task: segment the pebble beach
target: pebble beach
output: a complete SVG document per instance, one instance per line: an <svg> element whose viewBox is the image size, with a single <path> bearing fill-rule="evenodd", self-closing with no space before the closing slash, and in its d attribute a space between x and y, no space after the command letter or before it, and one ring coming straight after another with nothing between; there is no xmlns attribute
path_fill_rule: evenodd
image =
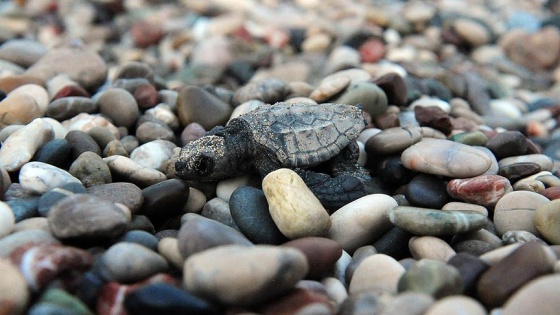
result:
<svg viewBox="0 0 560 315"><path fill-rule="evenodd" d="M407 315L557 315L560 309L560 14L559 0L434 1L266 0L21 0L0 2L0 314L126 314ZM366 124L356 136L359 153L357 162L371 177L368 194L334 208L325 207L296 171L283 166L263 177L253 172L217 181L205 181L203 177L185 180L176 174L181 149L207 132L253 110L289 104L311 106L330 103L359 106ZM319 139L326 131L316 130Z"/></svg>

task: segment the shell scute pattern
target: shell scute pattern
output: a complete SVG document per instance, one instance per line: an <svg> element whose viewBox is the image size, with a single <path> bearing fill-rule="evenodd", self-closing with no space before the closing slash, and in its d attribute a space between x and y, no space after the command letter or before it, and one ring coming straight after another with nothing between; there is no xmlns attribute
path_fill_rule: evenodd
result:
<svg viewBox="0 0 560 315"><path fill-rule="evenodd" d="M260 144L274 151L281 162L287 167L309 167L325 161L337 154L360 134L359 133L365 126L364 120L360 110L352 106L340 104L319 104L321 105L298 106L277 106L273 105L263 106L243 116L250 127L255 141Z"/></svg>

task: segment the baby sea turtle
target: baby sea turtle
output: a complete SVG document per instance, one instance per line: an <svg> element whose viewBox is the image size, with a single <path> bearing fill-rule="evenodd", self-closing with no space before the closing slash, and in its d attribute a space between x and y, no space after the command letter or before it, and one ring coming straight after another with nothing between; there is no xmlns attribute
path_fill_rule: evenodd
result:
<svg viewBox="0 0 560 315"><path fill-rule="evenodd" d="M255 172L259 173L262 177L279 168L290 168L297 172L326 208L335 209L368 193L367 184L371 179L367 171L357 164L358 150L356 139L366 125L361 110L356 106L340 104L322 104L318 105L277 103L273 105L264 105L229 121L225 127L219 126L212 129L204 136L187 144L181 151L175 166L177 176L184 179L208 181L220 180Z"/></svg>

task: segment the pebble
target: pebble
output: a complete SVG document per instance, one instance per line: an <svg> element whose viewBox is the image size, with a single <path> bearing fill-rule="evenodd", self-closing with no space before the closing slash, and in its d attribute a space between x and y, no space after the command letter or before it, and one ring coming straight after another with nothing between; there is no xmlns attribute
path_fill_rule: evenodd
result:
<svg viewBox="0 0 560 315"><path fill-rule="evenodd" d="M16 222L15 220L16 220L15 216L12 210L9 205L5 202L0 202L0 238L4 237L8 235L14 231Z"/></svg>
<svg viewBox="0 0 560 315"><path fill-rule="evenodd" d="M519 163L510 164L500 168L498 174L507 178L512 182L514 182L520 179L539 173L542 170L539 164L531 162L521 162Z"/></svg>
<svg viewBox="0 0 560 315"><path fill-rule="evenodd" d="M560 200L554 200L547 203L536 208L534 218L534 224L536 229L547 241L553 245L560 245Z"/></svg>
<svg viewBox="0 0 560 315"><path fill-rule="evenodd" d="M67 162L71 152L71 147L68 141L64 139L55 139L46 143L39 148L34 155L33 160L45 163L61 168L67 168Z"/></svg>
<svg viewBox="0 0 560 315"><path fill-rule="evenodd" d="M177 100L177 109L180 122L185 125L195 122L201 125L204 129L208 130L217 125L224 125L229 118L232 111L231 107L226 103L214 95L201 88L194 86L186 86L180 90Z"/></svg>
<svg viewBox="0 0 560 315"><path fill-rule="evenodd" d="M101 156L102 152L99 146L96 142L88 133L78 130L74 130L67 133L64 140L67 140L71 147L71 156L72 160L75 160L82 154L89 151Z"/></svg>
<svg viewBox="0 0 560 315"><path fill-rule="evenodd" d="M250 247L235 245L228 245L207 250L191 256L186 260L184 269L183 282L187 290L198 296L230 305L249 305L261 302L286 292L307 274L308 270L307 260L302 252L293 248L281 247L274 247L267 245L257 245ZM252 264L257 258L259 264Z"/></svg>
<svg viewBox="0 0 560 315"><path fill-rule="evenodd" d="M60 186L50 190L45 193L39 197L38 208L38 213L42 216L47 217L50 211L52 206L57 202L72 194L77 193L86 193L86 188L80 183L72 182Z"/></svg>
<svg viewBox="0 0 560 315"><path fill-rule="evenodd" d="M154 225L159 225L174 217L182 214L182 209L189 198L189 186L184 182L178 179L170 179L148 186L142 190L143 201L140 213L147 216Z"/></svg>
<svg viewBox="0 0 560 315"><path fill-rule="evenodd" d="M307 236L320 236L325 235L331 227L331 219L328 213L317 198L309 189L299 175L292 170L283 168L269 173L263 180L262 184L264 193L268 203L271 216L280 231L287 237L291 239L299 238ZM293 202L287 203L283 200L290 200Z"/></svg>
<svg viewBox="0 0 560 315"><path fill-rule="evenodd" d="M534 241L539 242L544 245L546 244L542 239L531 233L526 231L508 231L502 235L502 242L505 246L506 245L518 243L523 244L525 243Z"/></svg>
<svg viewBox="0 0 560 315"><path fill-rule="evenodd" d="M414 206L438 209L444 206L449 201L449 197L447 192L445 183L441 179L436 176L432 175L419 173L415 176L412 179L406 186L404 190L404 194L409 203Z"/></svg>
<svg viewBox="0 0 560 315"><path fill-rule="evenodd" d="M2 258L0 260L0 272L2 272L3 278L0 282L1 291L0 298L1 311L7 314L22 314L28 305L30 298L30 293L24 277L18 268L12 264L9 260Z"/></svg>
<svg viewBox="0 0 560 315"><path fill-rule="evenodd" d="M417 260L424 259L428 259L446 262L457 253L455 251L447 242L439 238L431 236L423 236L419 237L415 236L415 237L410 238L408 246L413 258Z"/></svg>
<svg viewBox="0 0 560 315"><path fill-rule="evenodd" d="M139 109L134 96L127 91L121 88L111 88L103 91L97 100L97 105L99 108L100 113L106 115L117 127L122 126L130 129L139 117Z"/></svg>
<svg viewBox="0 0 560 315"><path fill-rule="evenodd" d="M477 289L477 282L480 277L489 267L486 263L476 256L466 253L459 253L447 260L448 264L456 268L459 272L462 279L463 287L463 292L464 294L472 297L476 297Z"/></svg>
<svg viewBox="0 0 560 315"><path fill-rule="evenodd" d="M416 235L427 235L431 236L455 234L478 230L484 226L487 221L487 217L475 211L455 211L451 210L447 211L423 208L404 206L398 206L389 210L389 220L396 226Z"/></svg>
<svg viewBox="0 0 560 315"><path fill-rule="evenodd" d="M218 310L210 303L193 295L186 291L169 284L163 283L155 283L144 286L133 291L126 295L124 301L125 309L128 314L192 314L196 315L203 314L219 314Z"/></svg>
<svg viewBox="0 0 560 315"><path fill-rule="evenodd" d="M414 127L395 127L382 130L382 131L368 138L365 144L365 150L370 154L379 154L386 155L395 154L403 151L412 145L422 140L422 134L420 128Z"/></svg>
<svg viewBox="0 0 560 315"><path fill-rule="evenodd" d="M182 219L182 224L177 237L179 250L182 256L186 259L197 253L216 247L233 244L240 246L251 246L252 242L248 240L245 236L235 229L214 220L209 219L197 214L191 213L186 213Z"/></svg>
<svg viewBox="0 0 560 315"><path fill-rule="evenodd" d="M321 315L334 314L334 308L330 299L324 294L307 289L301 288L295 288L275 301L270 303L263 308L263 312L266 314L308 314L306 313Z"/></svg>
<svg viewBox="0 0 560 315"><path fill-rule="evenodd" d="M93 262L93 258L91 254L84 250L78 248L56 244L32 244L28 246L22 246L14 250L10 256L10 260L19 267L30 289L34 292L39 292L58 276L67 273L76 272L90 268Z"/></svg>
<svg viewBox="0 0 560 315"><path fill-rule="evenodd" d="M502 306L513 293L525 284L538 277L552 272L553 265L556 260L556 256L547 248L536 242L529 242L519 247L506 257L491 267L481 275L477 283L477 293L478 297L485 306L489 308Z"/></svg>
<svg viewBox="0 0 560 315"><path fill-rule="evenodd" d="M130 159L134 160L137 163L142 166L160 171L163 171L163 165L165 161L171 159L173 153L173 149L177 146L175 144L169 141L165 140L154 140L143 144L139 146L130 153Z"/></svg>
<svg viewBox="0 0 560 315"><path fill-rule="evenodd" d="M355 250L348 265L345 268L345 273L344 271L345 278L349 283L353 276L355 271L359 266L363 260L370 256L378 253L375 247L371 245L365 245Z"/></svg>
<svg viewBox="0 0 560 315"><path fill-rule="evenodd" d="M146 187L163 181L167 179L166 175L159 171L140 165L130 158L116 155L103 158L103 159L111 171L114 178L121 178L127 181L135 184L141 187Z"/></svg>
<svg viewBox="0 0 560 315"><path fill-rule="evenodd" d="M90 151L86 151L79 156L70 166L69 173L76 178L86 187L96 186L113 182L110 170L108 166L98 154Z"/></svg>
<svg viewBox="0 0 560 315"><path fill-rule="evenodd" d="M143 246L155 252L157 251L158 245L158 239L152 234L145 231L139 230L130 230L123 235L117 242L126 242L138 244Z"/></svg>
<svg viewBox="0 0 560 315"><path fill-rule="evenodd" d="M369 114L372 118L378 116L384 113L388 106L388 102L387 97L382 89L373 83L369 82L359 82L351 85L337 98L332 102L341 104L356 105L361 104L362 110Z"/></svg>
<svg viewBox="0 0 560 315"><path fill-rule="evenodd" d="M126 182L115 182L87 187L87 193L113 203L118 203L125 206L134 214L138 212L144 201L144 197L141 189L137 185Z"/></svg>
<svg viewBox="0 0 560 315"><path fill-rule="evenodd" d="M44 56L27 69L26 74L32 76L39 78L45 81L59 74L67 74L70 78L78 83L86 89L95 89L105 82L107 75L107 66L102 58L95 52L81 45L73 45L49 50Z"/></svg>
<svg viewBox="0 0 560 315"><path fill-rule="evenodd" d="M457 269L440 261L426 259L422 259L412 264L410 268L405 271L398 281L398 292L412 291L429 294L436 299L454 295L461 294L463 289L462 279Z"/></svg>
<svg viewBox="0 0 560 315"><path fill-rule="evenodd" d="M229 202L230 197L235 190L240 187L247 186L258 186L260 179L256 180L251 176L243 175L245 176L240 176L219 181L216 188L216 196L221 199Z"/></svg>
<svg viewBox="0 0 560 315"><path fill-rule="evenodd" d="M106 128L118 138L120 134L118 128L113 124L106 118L99 114L95 114L81 113L73 117L62 122L62 125L68 132L76 130L86 133L93 128L98 127Z"/></svg>
<svg viewBox="0 0 560 315"><path fill-rule="evenodd" d="M341 245L344 250L350 253L354 252L358 248L372 243L376 240L384 233L390 229L391 225L387 215L390 209L397 206L397 202L388 195L380 194L370 194L356 200L340 208L331 215L332 226L328 232L328 237Z"/></svg>
<svg viewBox="0 0 560 315"><path fill-rule="evenodd" d="M232 217L228 202L220 198L216 197L211 199L204 205L200 215L224 224L235 229L236 230L241 231L234 221Z"/></svg>
<svg viewBox="0 0 560 315"><path fill-rule="evenodd" d="M19 173L19 181L23 188L37 194L41 194L59 186L69 183L81 183L80 180L73 176L71 174L64 170L48 164L40 162L29 162L22 167Z"/></svg>
<svg viewBox="0 0 560 315"><path fill-rule="evenodd" d="M491 165L491 160L487 155L480 151L467 145L440 139L424 138L419 142L404 150L401 156L401 161L404 166L412 170L420 172L457 178L466 178L481 175L489 169Z"/></svg>
<svg viewBox="0 0 560 315"><path fill-rule="evenodd" d="M99 146L100 148L104 148L112 141L117 140L117 136L116 138L111 132L106 129L98 127L94 127L88 131L88 135L90 135L95 141Z"/></svg>
<svg viewBox="0 0 560 315"><path fill-rule="evenodd" d="M397 285L401 277L405 272L405 268L396 260L388 255L380 254L374 254L364 259L356 269L353 276L348 290L350 295L352 295L362 291L384 291L393 294L397 294Z"/></svg>
<svg viewBox="0 0 560 315"><path fill-rule="evenodd" d="M504 305L503 310L503 315L539 314L553 314L558 311L559 303L557 297L560 292L560 275L555 274L540 276L519 289L508 299Z"/></svg>
<svg viewBox="0 0 560 315"><path fill-rule="evenodd" d="M529 154L525 155L510 157L499 160L499 167L502 168L509 165L519 163L529 162L538 164L541 168L541 171L551 171L553 168L553 163L550 157L542 154Z"/></svg>
<svg viewBox="0 0 560 315"><path fill-rule="evenodd" d="M449 196L469 203L491 208L496 205L496 204L500 198L513 191L513 188L508 179L499 175L480 175L475 177L463 179L454 179L448 182L447 189Z"/></svg>
<svg viewBox="0 0 560 315"><path fill-rule="evenodd" d="M434 298L427 294L410 291L406 291L408 292L403 292L396 295L385 306L381 314L388 315L397 315L401 314L412 315L422 315L429 307L434 302Z"/></svg>
<svg viewBox="0 0 560 315"><path fill-rule="evenodd" d="M335 77L328 80L322 80L319 85L319 86L314 89L309 96L312 99L320 103L326 101L330 98L334 96L344 90L350 84L350 80L348 77L344 77Z"/></svg>
<svg viewBox="0 0 560 315"><path fill-rule="evenodd" d="M99 239L104 240L116 238L125 232L126 227L130 220L130 214L125 213L121 207L95 196L84 194L75 194L65 198L51 207L51 210L48 216L48 222L51 231L56 238L69 241L76 240L90 241Z"/></svg>
<svg viewBox="0 0 560 315"><path fill-rule="evenodd" d="M20 247L27 246L34 244L59 244L60 242L48 231L41 229L28 229L30 230L25 230L11 233L0 240L0 258L8 258L14 251Z"/></svg>
<svg viewBox="0 0 560 315"><path fill-rule="evenodd" d="M535 227L534 221L535 211L538 207L545 205L549 202L548 198L536 193L528 191L514 191L502 197L497 203L494 209L494 214L493 219L496 230L499 236L503 235L505 232L515 230L521 230L530 232L536 235L539 234Z"/></svg>
<svg viewBox="0 0 560 315"><path fill-rule="evenodd" d="M262 190L248 186L241 186L232 192L229 202L229 207L232 219L244 235L255 244L279 244L285 242L286 238L280 231L274 222L270 213L266 198Z"/></svg>
<svg viewBox="0 0 560 315"><path fill-rule="evenodd" d="M136 130L135 136L140 143L145 143L156 140L166 140L174 143L176 138L173 132L168 126L161 122L157 121L146 121L139 124Z"/></svg>
<svg viewBox="0 0 560 315"><path fill-rule="evenodd" d="M161 272L165 272L168 268L167 262L163 257L151 250L141 245L128 242L120 242L108 248L99 259L99 265L96 267L101 276L108 281L116 281L122 283L132 283L140 281Z"/></svg>
<svg viewBox="0 0 560 315"><path fill-rule="evenodd" d="M66 314L87 315L93 314L82 301L81 301L76 297L61 289L56 288L52 288L47 290L41 295L36 304L31 307L28 314L35 315L50 313Z"/></svg>
<svg viewBox="0 0 560 315"><path fill-rule="evenodd" d="M462 314L477 315L483 315L487 314L486 309L476 300L472 298L459 295L454 296L448 296L441 299L437 301L433 304L426 310L424 314L429 315L458 315Z"/></svg>
<svg viewBox="0 0 560 315"><path fill-rule="evenodd" d="M305 237L286 242L281 246L291 247L300 250L306 257L309 269L306 278L311 279L321 279L330 273L334 268L335 264L342 255L342 247L336 242L326 238L316 237Z"/></svg>
<svg viewBox="0 0 560 315"><path fill-rule="evenodd" d="M35 119L27 125L11 134L2 144L0 151L0 166L9 172L17 171L26 163L30 161L38 149L44 144L54 139L54 135L53 130L49 124L42 119Z"/></svg>
<svg viewBox="0 0 560 315"><path fill-rule="evenodd" d="M28 67L34 64L46 54L48 50L46 46L39 42L34 40L28 39L18 39L14 38L4 42L0 47L0 59L12 62L16 64L20 65L24 67Z"/></svg>
<svg viewBox="0 0 560 315"><path fill-rule="evenodd" d="M24 125L29 123L33 120L41 117L41 110L35 99L31 95L24 93L10 94L0 102L0 122L4 125Z"/></svg>
<svg viewBox="0 0 560 315"><path fill-rule="evenodd" d="M489 148L493 152L497 159L501 159L509 157L522 155L526 153L527 149L527 139L521 132L517 131L505 131L497 134L489 140L485 147Z"/></svg>
<svg viewBox="0 0 560 315"><path fill-rule="evenodd" d="M171 237L163 237L157 244L157 251L160 255L166 259L168 263L176 269L182 271L184 260L183 256L181 254L178 249L178 242L177 238Z"/></svg>

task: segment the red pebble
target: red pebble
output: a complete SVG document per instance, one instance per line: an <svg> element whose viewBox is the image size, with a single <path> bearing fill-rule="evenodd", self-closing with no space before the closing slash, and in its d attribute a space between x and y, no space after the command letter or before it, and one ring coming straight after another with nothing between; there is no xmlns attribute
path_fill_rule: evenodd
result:
<svg viewBox="0 0 560 315"><path fill-rule="evenodd" d="M385 56L386 50L385 45L380 39L373 38L364 42L359 49L360 56L362 62L369 63L374 63L378 61Z"/></svg>
<svg viewBox="0 0 560 315"><path fill-rule="evenodd" d="M301 250L307 258L309 266L309 270L306 278L315 279L319 279L323 277L333 269L336 263L342 254L342 247L336 242L327 238L317 237L305 237L303 238L297 239L284 243L282 246L292 247Z"/></svg>
<svg viewBox="0 0 560 315"><path fill-rule="evenodd" d="M59 90L54 96L52 100L55 100L60 98L69 97L90 97L90 94L83 88L79 86L75 85L68 85Z"/></svg>
<svg viewBox="0 0 560 315"><path fill-rule="evenodd" d="M541 192L542 195L551 200L560 199L560 187L550 187L548 188L547 188Z"/></svg>
<svg viewBox="0 0 560 315"><path fill-rule="evenodd" d="M449 182L447 186L447 192L452 197L466 202L489 207L494 206L501 197L510 192L514 190L513 189L508 179L499 175L482 175L471 178L459 179L454 179Z"/></svg>
<svg viewBox="0 0 560 315"><path fill-rule="evenodd" d="M149 23L144 21L133 23L130 30L133 39L136 45L141 48L146 48L150 46L158 43L163 38L164 34L163 29L158 25Z"/></svg>
<svg viewBox="0 0 560 315"><path fill-rule="evenodd" d="M103 315L107 314L116 315L127 315L124 305L124 301L127 294L143 286L156 283L167 283L173 285L178 285L178 281L169 275L160 273L153 276L141 282L129 285L121 284L117 282L110 282L104 285L99 294L96 307L97 314Z"/></svg>
<svg viewBox="0 0 560 315"><path fill-rule="evenodd" d="M71 270L87 270L93 264L93 256L88 252L78 248L56 244L33 244L22 246L13 251L10 256L10 260L19 267L25 277L29 287L33 290L38 291L57 276Z"/></svg>
<svg viewBox="0 0 560 315"><path fill-rule="evenodd" d="M144 84L137 87L133 94L133 95L136 100L138 105L140 109L145 109L153 107L157 105L159 101L159 97L158 93L156 89L153 85L149 84Z"/></svg>

